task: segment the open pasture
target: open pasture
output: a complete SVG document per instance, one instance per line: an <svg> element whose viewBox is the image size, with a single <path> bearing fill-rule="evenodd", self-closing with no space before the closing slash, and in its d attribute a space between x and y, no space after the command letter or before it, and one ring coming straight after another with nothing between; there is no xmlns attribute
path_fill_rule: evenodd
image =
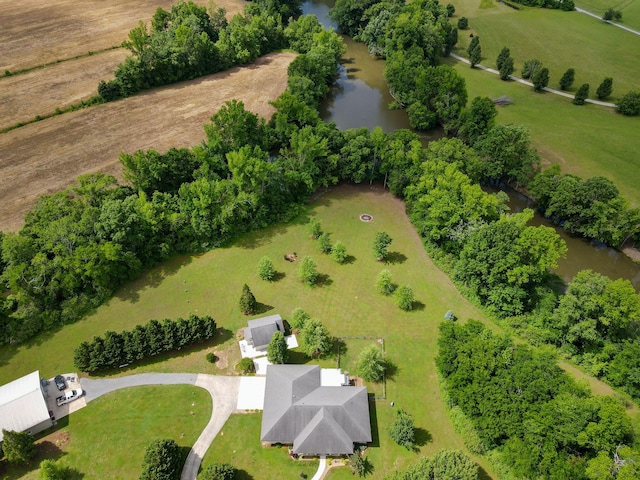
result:
<svg viewBox="0 0 640 480"><path fill-rule="evenodd" d="M168 11L175 0L119 0L108 2L97 0L88 0L80 3L69 0L53 0L46 2L34 0L27 0L20 2L0 1L0 16L3 26L0 30L0 72L21 70L86 54L91 51L96 52L119 45L127 38L128 32L137 25L140 19L148 23L158 6ZM226 9L229 16L241 12L245 4L244 0L217 0L215 5ZM199 4L209 7L209 0L195 0Z"/></svg>
<svg viewBox="0 0 640 480"><path fill-rule="evenodd" d="M537 8L528 8L517 11L501 4L489 10L500 14L483 14L485 10L477 10L477 16L469 19L470 30L460 32L460 40L454 52L467 57L466 49L470 41L469 34L479 35L482 51L482 64L494 68L497 57L503 47L508 47L514 60L515 75L519 77L525 60L537 58L550 70L549 88L557 88L560 78L568 68L575 68L575 81L569 92L574 94L582 83L590 83L590 98L595 98L595 91L605 77L613 77L613 93L609 101L614 101L631 90L638 90L637 73L640 69L640 58L637 53L640 49L640 37L581 13Z"/></svg>
<svg viewBox="0 0 640 480"><path fill-rule="evenodd" d="M601 16L604 14L607 9L612 8L622 12L622 19L621 24L636 30L640 31L640 1L636 0L577 0L576 6Z"/></svg>
<svg viewBox="0 0 640 480"><path fill-rule="evenodd" d="M511 97L515 103L506 107L499 107L497 121L501 123L511 123L524 125L531 131L532 145L539 151L544 164L560 164L563 172L576 174L582 177L603 176L613 181L623 196L634 206L640 205L640 187L638 180L640 161L637 154L637 133L640 128L640 117L625 117L609 108L592 105L574 106L569 99L548 93L536 93L529 87L513 82L503 82L495 75L475 69L470 69L468 65L456 62L452 59L446 59L465 79L470 99L476 96L486 96L493 99L503 95Z"/></svg>
<svg viewBox="0 0 640 480"><path fill-rule="evenodd" d="M118 101L49 118L0 135L0 196L3 200L0 210L0 231L18 230L22 226L25 214L35 203L40 195L50 194L69 186L78 175L99 172L120 176L120 165L118 157L121 152L131 153L140 149L155 149L163 152L172 147L191 147L204 139L203 125L227 101L235 98L244 102L246 108L266 118L270 117L275 109L267 103L277 98L286 87L288 66L295 56L291 52L265 55L250 65L236 68L194 80L160 88Z"/></svg>

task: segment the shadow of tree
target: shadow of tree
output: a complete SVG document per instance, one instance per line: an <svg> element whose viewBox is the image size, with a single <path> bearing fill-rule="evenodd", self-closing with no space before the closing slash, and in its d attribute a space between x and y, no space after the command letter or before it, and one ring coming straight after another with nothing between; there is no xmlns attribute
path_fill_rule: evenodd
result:
<svg viewBox="0 0 640 480"><path fill-rule="evenodd" d="M398 365L388 359L386 359L385 380L393 380L397 374L399 370Z"/></svg>
<svg viewBox="0 0 640 480"><path fill-rule="evenodd" d="M388 252L386 257L385 258L385 263L392 264L400 264L404 263L407 259L407 257L403 254L399 252Z"/></svg>
<svg viewBox="0 0 640 480"><path fill-rule="evenodd" d="M158 265L140 273L136 279L127 283L119 288L114 295L114 298L132 303L137 303L140 297L140 291L149 288L156 288L168 277L177 273L180 269L189 264L196 258L203 254L194 254L192 255L182 255L169 259Z"/></svg>
<svg viewBox="0 0 640 480"><path fill-rule="evenodd" d="M246 471L241 469L236 469L235 474L235 479L238 480L252 480L255 478Z"/></svg>
<svg viewBox="0 0 640 480"><path fill-rule="evenodd" d="M318 274L315 286L320 286L320 287L324 286L328 286L333 284L333 281L328 274Z"/></svg>
<svg viewBox="0 0 640 480"><path fill-rule="evenodd" d="M415 427L415 443L416 447L420 447L424 446L428 443L432 442L433 438L431 434L425 429L419 427Z"/></svg>
<svg viewBox="0 0 640 480"><path fill-rule="evenodd" d="M345 258L343 262L343 264L348 265L352 264L358 259L353 255L348 254Z"/></svg>
<svg viewBox="0 0 640 480"><path fill-rule="evenodd" d="M427 306L423 303L419 301L415 301L415 299L412 303L412 311L424 311L426 307Z"/></svg>
<svg viewBox="0 0 640 480"><path fill-rule="evenodd" d="M231 330L221 327L217 327L215 336L206 341L191 345L179 350L173 350L129 364L126 367L101 371L90 374L91 377L107 377L125 372L129 372L143 366L153 365L171 359L180 358L202 351L209 349L217 345L222 344L232 338L234 334Z"/></svg>
<svg viewBox="0 0 640 480"><path fill-rule="evenodd" d="M274 307L270 305L259 302L257 302L256 307L254 314L258 315L259 314L263 314L269 311L274 309Z"/></svg>
<svg viewBox="0 0 640 480"><path fill-rule="evenodd" d="M277 282L285 278L286 277L286 273L281 271L275 271L273 277L271 281L273 283Z"/></svg>

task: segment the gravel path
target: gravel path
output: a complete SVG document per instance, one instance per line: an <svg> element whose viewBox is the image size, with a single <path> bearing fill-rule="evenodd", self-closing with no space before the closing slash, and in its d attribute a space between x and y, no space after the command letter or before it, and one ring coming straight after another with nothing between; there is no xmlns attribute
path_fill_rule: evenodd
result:
<svg viewBox="0 0 640 480"><path fill-rule="evenodd" d="M627 31L636 35L640 35L640 32L637 31L628 27L624 26L614 22L602 19L602 17L598 15L583 9L576 7L575 9L577 12L585 14L598 19L602 21Z"/></svg>
<svg viewBox="0 0 640 480"><path fill-rule="evenodd" d="M215 437L220 431L232 412L236 410L240 381L240 377L206 375L198 374L170 374L148 373L109 379L94 379L82 378L81 383L86 393L84 398L89 402L107 393L124 388L147 385L163 385L186 384L194 385L206 389L212 397L213 407L211 418L189 453L182 471L181 480L195 480L203 457Z"/></svg>
<svg viewBox="0 0 640 480"><path fill-rule="evenodd" d="M597 105L614 108L617 106L613 103L590 99L585 99L585 102ZM574 95L561 91L546 87L543 90L547 92L562 96L568 98L573 99ZM533 87L532 82L523 79L512 75L511 74L510 79L519 83ZM494 74L499 75L498 71L494 69L478 64L474 67ZM469 60L454 53L450 53L450 56L463 63L470 64Z"/></svg>

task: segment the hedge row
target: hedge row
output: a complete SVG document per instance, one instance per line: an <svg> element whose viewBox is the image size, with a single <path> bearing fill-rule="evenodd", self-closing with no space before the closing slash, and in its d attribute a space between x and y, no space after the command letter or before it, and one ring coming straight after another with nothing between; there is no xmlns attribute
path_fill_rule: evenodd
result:
<svg viewBox="0 0 640 480"><path fill-rule="evenodd" d="M180 318L176 321L167 319L160 322L154 319L150 320L146 325L137 325L132 331L123 331L119 333L108 331L101 337L97 336L90 342L82 342L76 349L74 353L74 365L80 371L89 372L116 367L172 350L178 350L188 345L210 339L216 333L216 324L213 318L206 316L200 317L192 314L186 319Z"/></svg>

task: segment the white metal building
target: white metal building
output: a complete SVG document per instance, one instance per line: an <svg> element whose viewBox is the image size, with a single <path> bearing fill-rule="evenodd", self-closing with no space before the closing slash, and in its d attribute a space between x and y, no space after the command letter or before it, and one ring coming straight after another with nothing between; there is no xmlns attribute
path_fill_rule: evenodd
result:
<svg viewBox="0 0 640 480"><path fill-rule="evenodd" d="M0 443L3 439L2 429L13 431L22 431L32 434L37 433L53 425L48 409L38 370L0 387Z"/></svg>

